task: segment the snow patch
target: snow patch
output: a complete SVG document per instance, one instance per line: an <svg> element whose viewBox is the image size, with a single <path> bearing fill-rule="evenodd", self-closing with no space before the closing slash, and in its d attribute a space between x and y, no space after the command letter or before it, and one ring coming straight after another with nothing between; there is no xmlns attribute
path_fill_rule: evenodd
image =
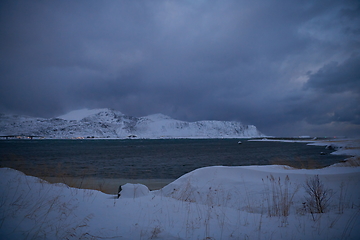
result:
<svg viewBox="0 0 360 240"><path fill-rule="evenodd" d="M149 191L148 187L142 184L136 184L126 183L126 184L121 186L122 189L120 193L120 197L125 198L136 198L145 196L149 195L150 191Z"/></svg>
<svg viewBox="0 0 360 240"><path fill-rule="evenodd" d="M63 115L56 117L58 118L66 120L74 120L79 121L89 116L97 114L101 112L111 111L111 110L107 108L97 109L91 109L83 108L85 109L75 110L70 112Z"/></svg>

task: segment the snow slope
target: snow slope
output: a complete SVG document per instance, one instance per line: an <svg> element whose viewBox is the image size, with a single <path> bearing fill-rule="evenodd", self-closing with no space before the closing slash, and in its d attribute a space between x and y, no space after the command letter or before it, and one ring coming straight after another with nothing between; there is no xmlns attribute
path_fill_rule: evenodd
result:
<svg viewBox="0 0 360 240"><path fill-rule="evenodd" d="M105 108L103 109L92 109L90 110L86 108L83 109L77 110L72 111L68 113L57 117L65 120L76 120L78 121L83 119L84 118L104 112L106 112L109 110ZM121 113L120 115L122 115Z"/></svg>
<svg viewBox="0 0 360 240"><path fill-rule="evenodd" d="M141 137L150 138L153 136L158 136L168 138L174 137L181 138L207 138L228 137L230 138L263 136L253 125L243 125L242 123L233 121L206 121L188 122L176 120L162 114L155 114L148 116L139 118L139 120L136 126L136 133Z"/></svg>
<svg viewBox="0 0 360 240"><path fill-rule="evenodd" d="M97 191L71 188L63 184L50 184L34 177L27 176L18 171L1 167L0 198L0 239L315 239L359 239L360 235L360 193L357 188L360 181L360 168L329 168L317 170L298 170L283 166L267 166L223 167L219 166L198 169L183 176L158 191L149 191L146 186L139 184L124 184L120 198ZM310 213L304 207L306 193L304 187L305 181L318 174L321 181L331 192L330 203L325 213ZM289 204L288 215L276 214L276 207Z"/></svg>
<svg viewBox="0 0 360 240"><path fill-rule="evenodd" d="M85 109L70 112L57 118L48 119L11 115L0 115L0 135L28 135L43 136L47 138L83 138L87 137L106 138L126 138L130 136L141 138L243 138L264 136L252 125L244 125L240 122L220 121L210 121L188 122L176 120L161 114L156 114L138 118L122 114L121 112L104 108L106 109L95 109L91 110Z"/></svg>

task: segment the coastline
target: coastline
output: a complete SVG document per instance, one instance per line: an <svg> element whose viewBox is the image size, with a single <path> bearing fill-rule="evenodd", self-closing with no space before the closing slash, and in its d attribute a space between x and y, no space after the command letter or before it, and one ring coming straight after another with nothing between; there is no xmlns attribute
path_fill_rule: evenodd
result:
<svg viewBox="0 0 360 240"><path fill-rule="evenodd" d="M159 190L177 179L137 179L115 178L101 178L87 177L83 178L69 177L43 177L42 179L51 183L63 183L71 187L83 189L89 189L98 190L108 194L116 194L119 186L128 183L135 184L139 183L147 186L151 190ZM342 139L320 140L293 140L260 139L256 140L248 140L251 141L272 141L292 143L308 143L307 145L330 147L335 151L330 154L341 155L346 155L350 157L344 159L342 162L336 163L324 168L341 167L349 167L360 166L360 139ZM253 165L248 167L261 167L259 166ZM270 165L265 165L265 167L272 166Z"/></svg>
<svg viewBox="0 0 360 240"><path fill-rule="evenodd" d="M107 194L117 194L118 189L120 185L123 185L127 183L136 184L142 184L147 186L151 190L158 190L162 188L177 179L137 179L115 178L102 178L86 177L82 178L72 177L38 177L50 183L62 183L68 185L66 186L82 189L88 189L97 190Z"/></svg>

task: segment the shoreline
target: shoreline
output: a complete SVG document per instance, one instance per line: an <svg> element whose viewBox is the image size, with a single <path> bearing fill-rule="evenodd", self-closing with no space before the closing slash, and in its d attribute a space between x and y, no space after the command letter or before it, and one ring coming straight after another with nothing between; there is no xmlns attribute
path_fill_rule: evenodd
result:
<svg viewBox="0 0 360 240"><path fill-rule="evenodd" d="M66 184L67 186L82 189L88 189L97 190L107 194L117 194L119 186L128 183L134 184L139 183L147 186L151 190L158 190L162 188L177 179L136 179L114 178L101 178L87 177L83 178L77 177L38 177L52 184Z"/></svg>
<svg viewBox="0 0 360 240"><path fill-rule="evenodd" d="M91 189L100 191L109 194L117 194L119 186L128 183L139 183L147 186L151 190L159 190L177 179L137 179L115 178L77 177L44 177L37 175L35 176L52 184L66 184L67 186L82 189ZM261 139L253 139L247 141L274 141L291 143L292 142L299 142L306 143L309 145L322 146L327 147L329 146L335 151L330 154L341 155L345 155L349 156L342 161L326 167L324 168L335 167L343 167L360 166L360 139L340 139L318 140L299 140ZM279 163L270 165L287 165Z"/></svg>

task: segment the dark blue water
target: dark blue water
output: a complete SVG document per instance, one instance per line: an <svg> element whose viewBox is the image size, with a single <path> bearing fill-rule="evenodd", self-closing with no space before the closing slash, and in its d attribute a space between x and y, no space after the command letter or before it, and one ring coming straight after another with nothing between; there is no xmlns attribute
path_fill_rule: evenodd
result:
<svg viewBox="0 0 360 240"><path fill-rule="evenodd" d="M175 179L188 172L201 167L218 165L231 166L281 164L302 168L318 168L325 167L343 160L345 156L330 155L331 150L327 150L323 147L309 146L304 143L260 142L242 140L242 144L238 144L238 139L204 139L200 140L178 139L168 140L0 140L0 167L11 167L22 171L27 174L42 177L87 177L110 178L145 179ZM324 151L326 155L319 154Z"/></svg>

